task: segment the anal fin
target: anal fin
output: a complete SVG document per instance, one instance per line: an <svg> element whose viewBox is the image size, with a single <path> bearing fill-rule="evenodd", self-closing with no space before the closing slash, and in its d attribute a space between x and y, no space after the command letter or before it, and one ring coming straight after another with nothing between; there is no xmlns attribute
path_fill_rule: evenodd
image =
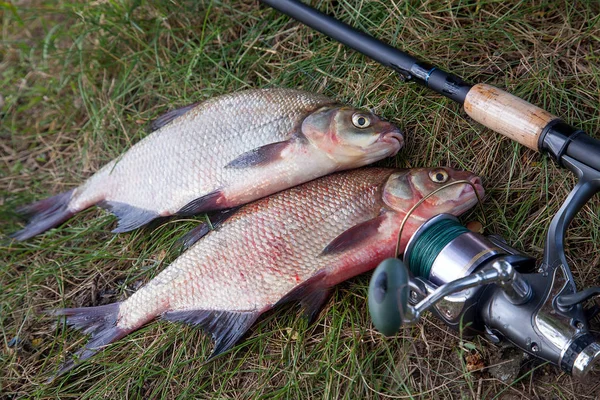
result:
<svg viewBox="0 0 600 400"><path fill-rule="evenodd" d="M200 101L186 106L172 110L167 112L151 122L150 127L150 132L153 132L161 128L171 122L175 119L183 115L200 104Z"/></svg>
<svg viewBox="0 0 600 400"><path fill-rule="evenodd" d="M381 215L377 217L356 225L342 233L327 245L320 254L320 256L339 253L357 246L366 240L376 235L379 228L385 217L385 215Z"/></svg>
<svg viewBox="0 0 600 400"><path fill-rule="evenodd" d="M264 166L281 159L283 151L290 145L290 141L283 141L269 144L249 151L242 154L238 157L227 164L224 168L231 168L240 169L258 166Z"/></svg>
<svg viewBox="0 0 600 400"><path fill-rule="evenodd" d="M100 201L97 205L102 208L107 210L114 214L118 219L118 226L111 232L120 233L130 231L138 228L161 216L157 212L140 208L124 203L108 201Z"/></svg>
<svg viewBox="0 0 600 400"><path fill-rule="evenodd" d="M200 327L211 334L215 343L214 349L209 358L212 358L230 349L255 322L262 312L258 311L229 311L207 310L187 310L183 311L170 311L163 314L163 319L175 322L181 322Z"/></svg>

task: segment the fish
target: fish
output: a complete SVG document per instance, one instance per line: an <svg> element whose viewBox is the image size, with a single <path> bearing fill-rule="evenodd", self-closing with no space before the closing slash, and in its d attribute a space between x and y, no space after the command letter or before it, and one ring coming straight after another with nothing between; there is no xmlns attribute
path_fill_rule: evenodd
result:
<svg viewBox="0 0 600 400"><path fill-rule="evenodd" d="M287 88L246 90L219 96L168 112L151 124L153 132L99 170L77 188L21 207L17 211L30 219L25 227L11 235L14 240L25 240L63 223L77 213L96 204L117 216L118 223L113 232L127 232L145 225L156 218L176 215L185 216L235 207L268 195L334 172L363 166L397 154L404 144L404 136L397 127L372 113L341 104L323 95Z"/></svg>
<svg viewBox="0 0 600 400"><path fill-rule="evenodd" d="M426 195L445 184L466 179L474 185L460 183L447 187L425 200L408 218L401 238L400 249L404 249L409 238L424 221L440 213L462 214L477 202L477 195L484 196L481 179L472 173L441 167L411 169L365 168L333 174L278 193L243 206L192 246L154 278L124 301L95 307L68 308L51 311L54 316L65 316L67 324L92 336L87 344L62 366L58 374L62 374L75 366L74 358L79 362L92 356L96 351L136 330L156 318L199 326L212 335L215 343L211 358L231 348L264 312L288 301L299 301L306 315L312 320L325 302L332 287L341 282L372 269L382 260L395 255L399 226L409 210Z"/></svg>

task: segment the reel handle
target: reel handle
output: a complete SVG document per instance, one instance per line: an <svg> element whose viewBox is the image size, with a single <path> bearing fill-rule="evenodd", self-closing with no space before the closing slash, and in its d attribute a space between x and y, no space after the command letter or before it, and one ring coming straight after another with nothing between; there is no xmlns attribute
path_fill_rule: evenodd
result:
<svg viewBox="0 0 600 400"><path fill-rule="evenodd" d="M389 258L380 263L374 273L370 282L368 301L370 314L376 329L387 336L395 334L403 324L411 324L417 322L422 313L435 305L448 296L467 289L494 283L498 285L512 304L523 304L531 298L532 290L530 286L508 261L502 260L497 261L475 273L440 286L414 306L409 304L409 292L411 287L420 286L410 280L408 269L400 259Z"/></svg>

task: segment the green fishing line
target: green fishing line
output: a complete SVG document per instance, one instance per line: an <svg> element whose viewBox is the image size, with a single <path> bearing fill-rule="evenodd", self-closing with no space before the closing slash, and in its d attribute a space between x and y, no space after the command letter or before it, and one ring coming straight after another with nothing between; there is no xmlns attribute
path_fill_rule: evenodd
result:
<svg viewBox="0 0 600 400"><path fill-rule="evenodd" d="M458 236L469 231L467 228L463 226L457 221L449 219L441 219L429 227L421 234L416 239L408 261L412 273L416 276L428 278L434 261L444 247Z"/></svg>

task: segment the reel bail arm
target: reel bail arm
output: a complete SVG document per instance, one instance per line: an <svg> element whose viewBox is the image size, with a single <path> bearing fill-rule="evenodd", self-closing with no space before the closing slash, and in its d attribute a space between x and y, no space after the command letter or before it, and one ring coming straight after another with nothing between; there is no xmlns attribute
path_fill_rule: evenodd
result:
<svg viewBox="0 0 600 400"><path fill-rule="evenodd" d="M475 273L437 287L428 294L427 284L418 278L410 279L408 270L404 263L398 259L391 258L382 262L374 274L378 278L371 280L370 292L378 294L369 297L369 307L376 328L386 335L392 335L404 324L413 324L417 322L423 312L430 309L448 296L465 290L490 284L498 284L512 304L524 304L531 296L531 288L511 264L503 260L496 262ZM399 306L399 318L395 318L395 325L390 325L390 309L381 307L385 300L385 293L395 293L402 302ZM425 297L415 305L410 305L406 291L411 290L411 296L413 300L420 295Z"/></svg>
<svg viewBox="0 0 600 400"><path fill-rule="evenodd" d="M477 272L460 279L447 283L439 287L413 307L412 317L404 323L412 323L416 322L422 313L435 305L448 296L465 290L490 284L497 284L510 302L516 305L522 304L528 301L532 293L530 285L522 277L511 264L503 259L483 268Z"/></svg>

